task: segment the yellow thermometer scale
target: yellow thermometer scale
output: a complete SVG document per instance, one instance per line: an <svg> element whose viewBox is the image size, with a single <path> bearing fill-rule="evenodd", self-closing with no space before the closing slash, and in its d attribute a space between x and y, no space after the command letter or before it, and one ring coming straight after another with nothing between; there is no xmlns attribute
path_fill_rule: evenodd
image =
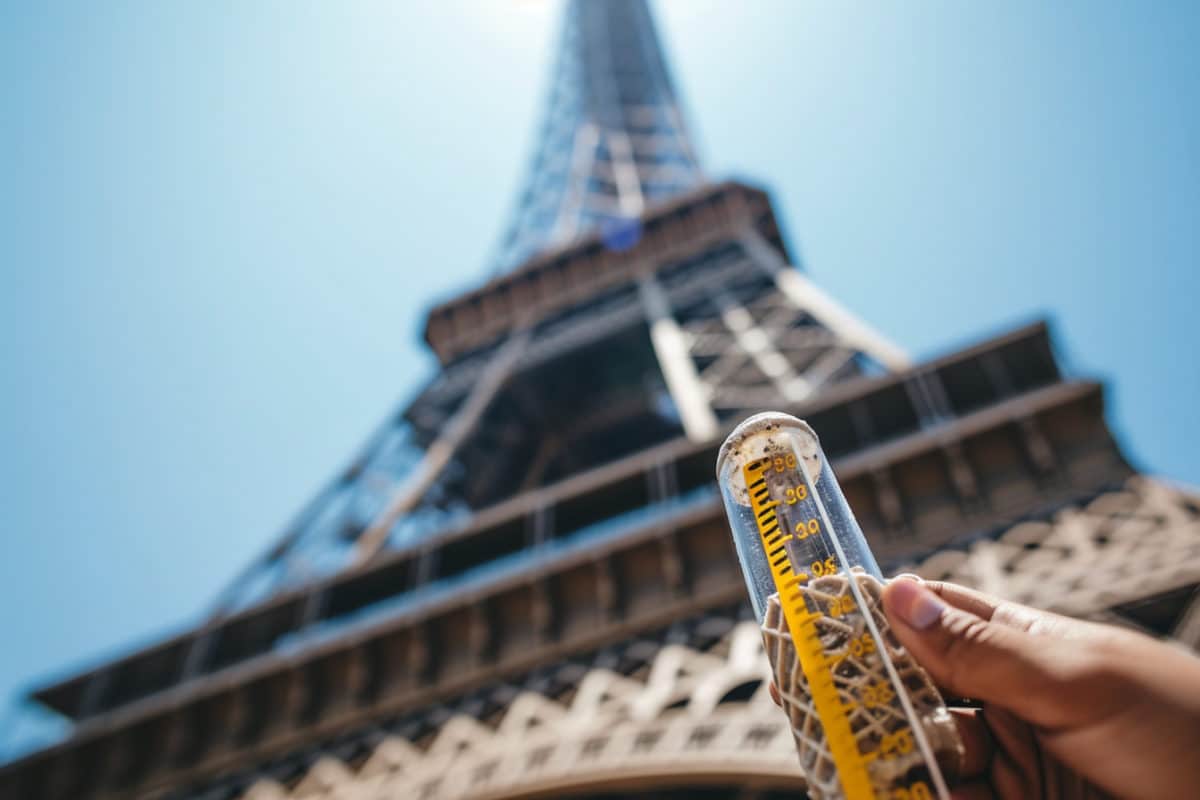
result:
<svg viewBox="0 0 1200 800"><path fill-rule="evenodd" d="M812 430L802 420L772 412L747 419L727 439L718 458L718 475L736 546L780 697L814 798L921 800L949 797L946 775L956 774L963 750L952 718L927 675L895 642L879 602L883 579Z"/></svg>

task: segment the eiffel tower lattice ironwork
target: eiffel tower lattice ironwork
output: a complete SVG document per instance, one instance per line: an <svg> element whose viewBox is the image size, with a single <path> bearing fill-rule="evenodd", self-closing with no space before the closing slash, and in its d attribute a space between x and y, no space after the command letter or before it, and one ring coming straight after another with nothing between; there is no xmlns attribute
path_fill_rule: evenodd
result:
<svg viewBox="0 0 1200 800"><path fill-rule="evenodd" d="M38 690L35 699L73 722L68 739L0 768L1 798L488 798L630 796L795 797L805 786L785 723L765 694L766 665L715 488L713 465L721 434L749 412L775 407L806 417L817 431L880 563L1200 644L1200 504L1192 494L1134 474L1105 427L1102 385L1061 374L1045 325L1032 325L918 364L826 294L794 263L764 190L740 183L707 181L698 165L644 0L569 0L545 119L530 175L489 280L428 312L424 337L440 363L440 372L378 430L353 461L225 592L204 625Z"/></svg>
<svg viewBox="0 0 1200 800"><path fill-rule="evenodd" d="M278 545L230 587L220 609L243 607L270 592L370 558L391 544L412 541L516 490L535 488L549 478L611 458L611 454L588 454L577 438L606 435L606 427L641 424L647 435L626 439L628 449L645 447L682 430L695 441L713 437L729 414L803 400L830 382L861 373L866 366L895 370L907 365L906 356L790 266L773 220L740 220L720 242L691 254L697 263L665 275L653 265L626 257L669 203L687 197L724 201L743 186L721 193L703 182L646 5L642 0L573 1L568 6L548 112L528 185L501 254L501 262L516 268L494 278L492 291L433 310L426 336L442 362L442 371L410 406L377 434L350 468L303 513ZM601 386L583 386L569 374L578 368L574 349L635 330L650 337L630 346L642 371ZM562 287L546 286L544 259L513 263L556 242L577 243L554 251L559 256L581 250L608 260L593 266L596 276L570 278ZM537 370L550 370L579 396L569 403L520 379ZM495 451L533 456L533 464L500 463ZM570 451L581 467L558 465L556 449ZM523 453L520 444L541 440L539 453ZM679 206L686 215L704 211L702 202ZM623 416L608 403L618 395L629 413ZM500 485L490 473L503 471L514 482ZM476 301L494 305L472 318ZM602 420L583 413L589 405L603 413ZM471 468L483 452L491 466ZM481 450L487 436L502 437Z"/></svg>

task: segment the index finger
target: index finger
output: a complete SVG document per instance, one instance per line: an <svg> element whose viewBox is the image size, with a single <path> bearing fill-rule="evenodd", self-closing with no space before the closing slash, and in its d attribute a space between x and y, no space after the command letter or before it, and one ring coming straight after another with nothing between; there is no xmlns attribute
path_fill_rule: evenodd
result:
<svg viewBox="0 0 1200 800"><path fill-rule="evenodd" d="M984 775L990 766L995 750L995 743L989 730L977 709L949 708L950 713L956 725L963 748L963 759L957 780L966 780Z"/></svg>

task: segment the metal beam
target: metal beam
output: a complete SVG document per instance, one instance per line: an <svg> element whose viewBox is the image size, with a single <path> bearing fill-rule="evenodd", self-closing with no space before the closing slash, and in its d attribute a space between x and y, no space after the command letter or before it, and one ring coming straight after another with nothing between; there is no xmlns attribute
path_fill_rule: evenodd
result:
<svg viewBox="0 0 1200 800"><path fill-rule="evenodd" d="M719 430L719 422L708 401L708 394L690 357L686 337L671 312L669 300L666 293L652 276L644 276L639 282L639 291L650 328L651 339L670 394L679 413L685 433L691 441L704 441L715 437Z"/></svg>
<svg viewBox="0 0 1200 800"><path fill-rule="evenodd" d="M910 367L911 361L907 354L866 323L843 307L800 272L790 266L778 252L756 230L746 229L739 238L757 264L771 274L781 292L797 306L812 315L819 323L833 331L846 342L869 355L890 371L901 371Z"/></svg>
<svg viewBox="0 0 1200 800"><path fill-rule="evenodd" d="M385 544L392 525L402 516L415 508L478 423L489 405L512 373L531 336L530 329L526 328L514 334L497 352L461 407L453 416L444 431L427 450L420 463L385 505L384 509L358 539L356 545L355 562L361 564L373 557Z"/></svg>

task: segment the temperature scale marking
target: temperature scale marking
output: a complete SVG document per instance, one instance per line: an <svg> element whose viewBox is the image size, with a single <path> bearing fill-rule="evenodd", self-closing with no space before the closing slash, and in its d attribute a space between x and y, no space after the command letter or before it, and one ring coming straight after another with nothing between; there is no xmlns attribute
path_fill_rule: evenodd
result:
<svg viewBox="0 0 1200 800"><path fill-rule="evenodd" d="M869 800L875 796L867 766L872 757L862 754L850 724L849 710L838 694L833 675L835 664L827 658L816 625L819 615L809 611L799 588L809 576L794 572L784 544L791 537L782 533L776 508L780 502L771 499L765 476L772 461L764 459L744 465L743 472L758 530L766 553L784 617L795 646L844 791L849 800Z"/></svg>

